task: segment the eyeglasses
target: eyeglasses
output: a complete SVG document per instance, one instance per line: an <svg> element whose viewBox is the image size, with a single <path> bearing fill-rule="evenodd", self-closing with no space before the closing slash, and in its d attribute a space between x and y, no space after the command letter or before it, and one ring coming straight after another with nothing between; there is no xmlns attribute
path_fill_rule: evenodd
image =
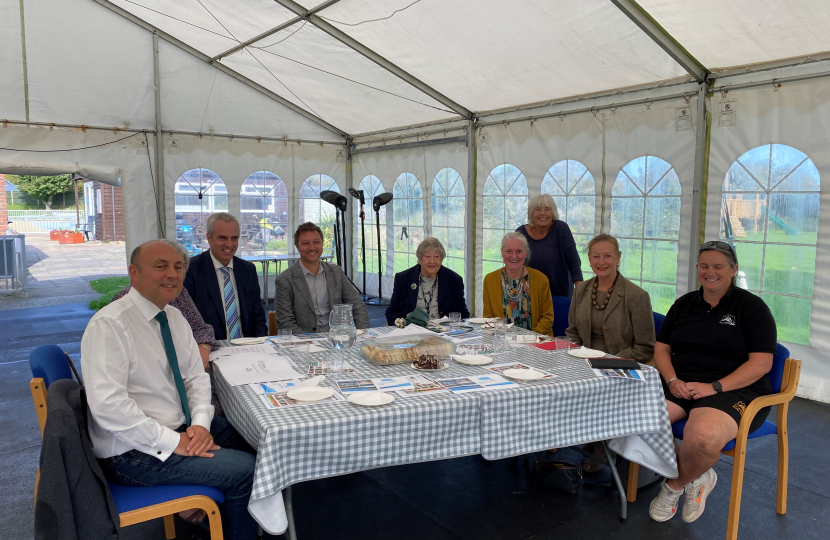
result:
<svg viewBox="0 0 830 540"><path fill-rule="evenodd" d="M725 251L731 254L735 260L737 260L737 256L735 251L733 247L729 244L725 242L716 240L714 241L708 241L702 244L699 249L699 254L705 251L710 250L718 250Z"/></svg>

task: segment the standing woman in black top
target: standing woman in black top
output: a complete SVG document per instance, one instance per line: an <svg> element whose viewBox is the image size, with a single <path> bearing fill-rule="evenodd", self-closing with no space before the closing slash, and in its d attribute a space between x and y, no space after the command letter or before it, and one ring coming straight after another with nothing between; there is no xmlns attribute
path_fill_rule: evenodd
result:
<svg viewBox="0 0 830 540"><path fill-rule="evenodd" d="M683 520L691 523L702 514L707 497L717 483L717 475L712 468L719 458L721 449L736 436L743 412L752 400L772 392L768 375L776 349L776 326L770 310L759 297L736 286L735 279L738 269L736 252L728 243L711 240L700 246L697 267L701 288L679 298L669 311L658 335L654 353L654 362L662 377L669 416L672 423L688 418L677 457L679 477L665 481L657 498L651 502L650 517L657 521L666 521L675 515L680 496L685 492ZM766 407L753 418L750 433L762 425L769 411Z"/></svg>

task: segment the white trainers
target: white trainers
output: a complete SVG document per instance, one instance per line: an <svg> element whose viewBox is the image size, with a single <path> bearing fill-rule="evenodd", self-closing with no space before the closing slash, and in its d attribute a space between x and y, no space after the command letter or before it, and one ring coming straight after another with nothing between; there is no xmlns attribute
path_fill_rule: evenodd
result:
<svg viewBox="0 0 830 540"><path fill-rule="evenodd" d="M670 519L675 515L680 498L684 491L683 489L676 491L669 487L666 480L661 485L661 490L657 497L651 502L649 512L650 518L658 522L664 522Z"/></svg>
<svg viewBox="0 0 830 540"><path fill-rule="evenodd" d="M706 499L716 485L717 481L717 476L714 470L710 468L702 476L685 486L685 494L684 507L682 513L683 520L690 523L694 521L700 517L704 511Z"/></svg>

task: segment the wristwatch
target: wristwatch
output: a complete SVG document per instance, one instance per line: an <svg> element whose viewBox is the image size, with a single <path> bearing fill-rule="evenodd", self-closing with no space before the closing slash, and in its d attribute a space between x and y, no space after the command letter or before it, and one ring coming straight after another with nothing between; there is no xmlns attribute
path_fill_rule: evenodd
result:
<svg viewBox="0 0 830 540"><path fill-rule="evenodd" d="M722 386L720 382L721 381L716 381L712 383L712 385L716 393L721 393L723 390Z"/></svg>

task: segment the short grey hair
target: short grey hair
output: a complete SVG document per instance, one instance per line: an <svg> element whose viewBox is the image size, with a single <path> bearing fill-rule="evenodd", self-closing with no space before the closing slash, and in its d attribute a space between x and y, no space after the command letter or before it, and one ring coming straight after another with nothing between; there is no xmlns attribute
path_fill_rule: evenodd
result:
<svg viewBox="0 0 830 540"><path fill-rule="evenodd" d="M184 270L187 269L189 262L189 254L183 246L172 240L166 239L158 239L156 240L152 240L145 242L138 246L132 251L129 264L140 268L140 255L142 248L148 244L155 242L160 242L174 248L180 256L184 266Z"/></svg>
<svg viewBox="0 0 830 540"><path fill-rule="evenodd" d="M501 250L503 250L507 242L513 239L519 240L523 245L526 252L526 257L525 264L529 263L531 256L531 251L526 237L522 233L516 232L509 232L504 235L502 239L501 246Z"/></svg>
<svg viewBox="0 0 830 540"><path fill-rule="evenodd" d="M230 223L231 222L235 222L241 231L240 223L236 216L227 212L219 212L211 215L208 219L206 225L207 231L207 235L212 237L214 230L214 224L217 220Z"/></svg>
<svg viewBox="0 0 830 540"><path fill-rule="evenodd" d="M553 216L553 220L559 220L558 208L555 201L551 195L547 194L540 194L532 198L528 205L527 223L533 226L533 212L538 208L547 207L551 208Z"/></svg>
<svg viewBox="0 0 830 540"><path fill-rule="evenodd" d="M416 256L419 262L425 254L430 251L437 251L442 261L446 258L446 252L444 247L438 239L434 237L428 237L423 240L416 249Z"/></svg>

